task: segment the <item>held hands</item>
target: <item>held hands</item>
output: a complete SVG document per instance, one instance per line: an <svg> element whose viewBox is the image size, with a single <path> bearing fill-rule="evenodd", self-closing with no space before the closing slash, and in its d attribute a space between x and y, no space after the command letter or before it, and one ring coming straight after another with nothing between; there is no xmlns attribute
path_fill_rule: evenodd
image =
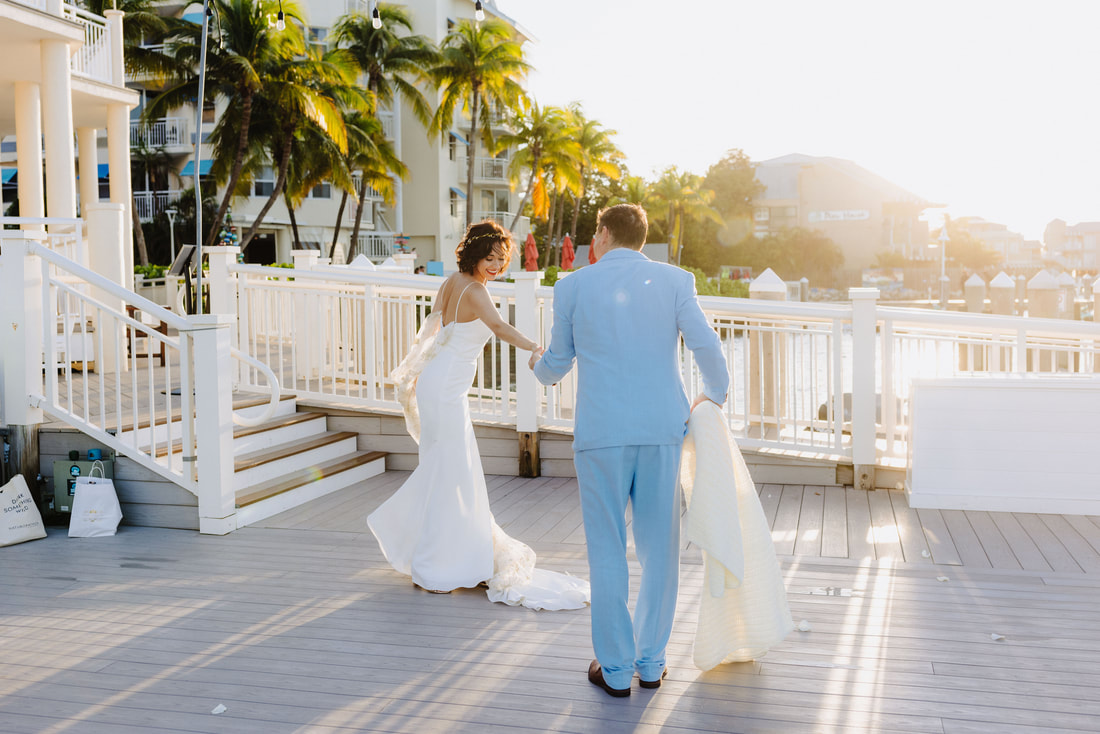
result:
<svg viewBox="0 0 1100 734"><path fill-rule="evenodd" d="M539 360L545 351L542 347L536 346L532 351L529 360L529 368L533 370L535 365Z"/></svg>
<svg viewBox="0 0 1100 734"><path fill-rule="evenodd" d="M690 411L693 412L697 406L704 402L708 401L713 403L714 401L710 400L704 393L700 393L695 399L692 404ZM714 403L717 405L719 403Z"/></svg>

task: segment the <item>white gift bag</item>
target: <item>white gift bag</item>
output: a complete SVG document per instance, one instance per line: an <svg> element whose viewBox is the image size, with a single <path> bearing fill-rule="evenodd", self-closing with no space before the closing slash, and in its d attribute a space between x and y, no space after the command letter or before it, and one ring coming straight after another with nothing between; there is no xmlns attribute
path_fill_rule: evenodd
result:
<svg viewBox="0 0 1100 734"><path fill-rule="evenodd" d="M112 480L103 477L102 463L96 462L88 476L76 478L68 537L93 537L114 536L122 517L121 509ZM98 468L100 477L94 476Z"/></svg>
<svg viewBox="0 0 1100 734"><path fill-rule="evenodd" d="M34 501L24 477L17 473L11 480L0 489L0 546L6 546L46 537L41 515Z"/></svg>

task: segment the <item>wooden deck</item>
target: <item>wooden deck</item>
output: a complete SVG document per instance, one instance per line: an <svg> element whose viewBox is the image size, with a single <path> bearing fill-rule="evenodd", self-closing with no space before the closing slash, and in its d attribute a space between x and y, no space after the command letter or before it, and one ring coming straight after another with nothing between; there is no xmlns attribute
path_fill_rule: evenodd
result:
<svg viewBox="0 0 1100 734"><path fill-rule="evenodd" d="M759 489L775 538L795 620L809 623L759 661L700 672L690 662L702 573L696 549L684 552L681 599L669 652L670 676L659 691L636 689L628 700L611 699L584 679L591 652L588 611L539 613L487 603L482 590L426 595L387 566L363 520L408 474L390 472L228 536L203 536L187 531L124 527L115 538L69 539L57 528L44 540L0 550L0 732L116 733L447 732L907 732L1019 734L1097 731L1100 712L1100 517L911 511L899 492L866 493L834 487L764 485ZM575 479L489 478L492 508L504 529L535 547L545 568L587 574Z"/></svg>

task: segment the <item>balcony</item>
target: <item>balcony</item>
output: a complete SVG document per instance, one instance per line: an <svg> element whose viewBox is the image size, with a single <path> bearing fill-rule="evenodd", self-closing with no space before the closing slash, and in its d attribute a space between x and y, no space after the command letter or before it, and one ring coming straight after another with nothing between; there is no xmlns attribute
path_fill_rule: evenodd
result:
<svg viewBox="0 0 1100 734"><path fill-rule="evenodd" d="M65 3L62 7L62 14L65 19L82 26L85 38L83 44L71 58L71 69L73 74L109 84L122 84L124 80L114 80L111 67L111 33L105 18ZM35 3L26 3L38 7L43 7Z"/></svg>
<svg viewBox="0 0 1100 734"><path fill-rule="evenodd" d="M385 138L389 140L395 140L395 132L396 118L394 112L386 110L378 110L376 115L382 126Z"/></svg>
<svg viewBox="0 0 1100 734"><path fill-rule="evenodd" d="M131 120L130 127L130 144L132 148L143 146L150 149L184 147L190 151L191 142L188 136L188 126L186 118L162 118L147 124L139 120Z"/></svg>
<svg viewBox="0 0 1100 734"><path fill-rule="evenodd" d="M168 208L179 199L180 192L175 190L169 191L137 191L133 192L135 206L140 220L144 222L150 221L158 214Z"/></svg>
<svg viewBox="0 0 1100 734"><path fill-rule="evenodd" d="M504 184L508 183L508 170L511 159L485 158L478 157L475 161L475 183L483 183ZM468 157L462 155L457 159L459 183L465 184L466 180L468 161Z"/></svg>
<svg viewBox="0 0 1100 734"><path fill-rule="evenodd" d="M373 232L358 235L354 255L363 254L372 261L381 261L392 256L394 252L396 233Z"/></svg>

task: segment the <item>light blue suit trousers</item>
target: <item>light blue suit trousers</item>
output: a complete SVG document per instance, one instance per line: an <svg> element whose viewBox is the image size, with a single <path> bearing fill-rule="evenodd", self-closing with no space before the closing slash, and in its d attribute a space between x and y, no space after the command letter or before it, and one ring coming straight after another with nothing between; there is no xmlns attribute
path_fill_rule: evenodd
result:
<svg viewBox="0 0 1100 734"><path fill-rule="evenodd" d="M702 374L705 395L721 405L730 382L720 341L697 303L693 275L679 268L654 262L637 251L620 248L606 253L599 262L569 275L555 285L553 330L550 347L535 366L535 375L543 384L555 384L577 364L578 380L573 443L587 544L592 588L592 638L595 653L611 688L628 688L635 669L644 680L658 680L665 666L665 652L674 617L678 584L680 493L678 475L680 452L691 407L680 376L679 339L691 350ZM628 501L632 507L632 527L642 578L633 620L628 610L629 578L626 554L625 513Z"/></svg>

